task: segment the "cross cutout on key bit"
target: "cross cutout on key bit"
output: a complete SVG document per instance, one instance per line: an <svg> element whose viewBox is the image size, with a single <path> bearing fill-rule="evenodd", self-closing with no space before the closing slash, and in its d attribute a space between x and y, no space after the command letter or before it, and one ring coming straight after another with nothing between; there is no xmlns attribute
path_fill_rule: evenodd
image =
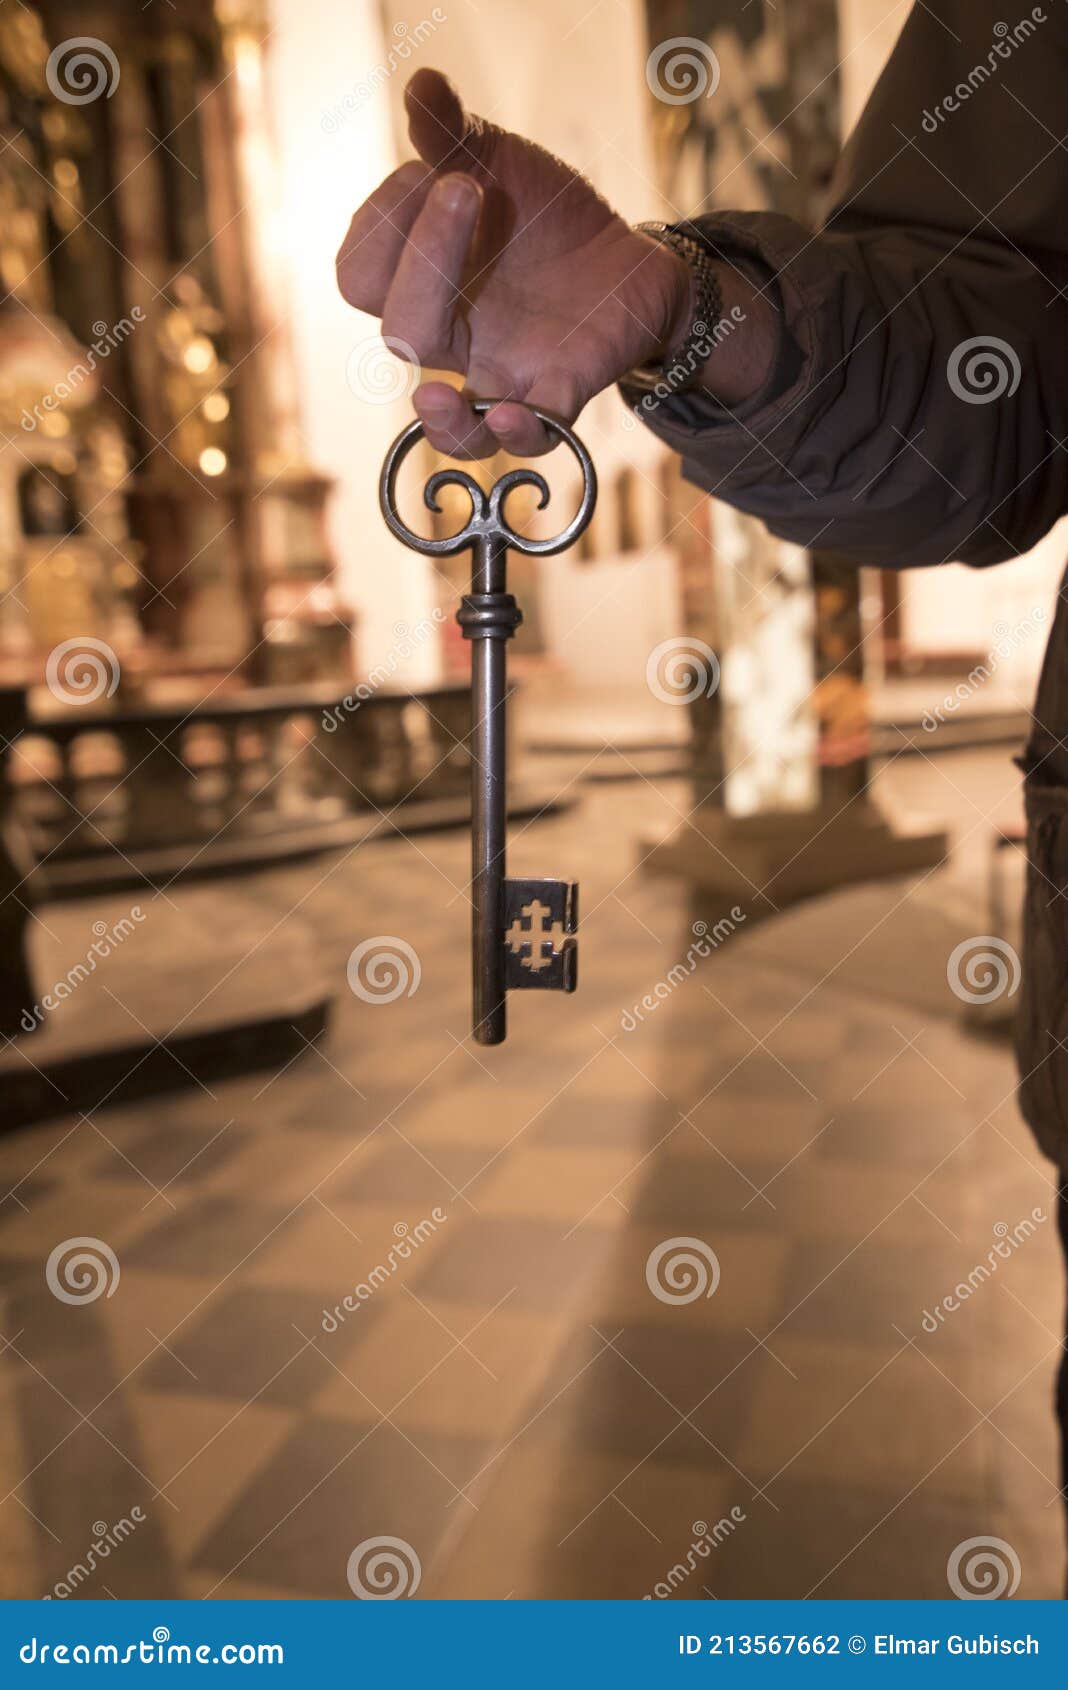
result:
<svg viewBox="0 0 1068 1690"><path fill-rule="evenodd" d="M536 898L530 904L524 905L505 936L505 940L523 967L536 973L550 966L554 957L562 946L564 938L563 924L559 921L551 922L552 910ZM529 947L529 954L523 955L524 947ZM523 920L530 924L524 928Z"/></svg>

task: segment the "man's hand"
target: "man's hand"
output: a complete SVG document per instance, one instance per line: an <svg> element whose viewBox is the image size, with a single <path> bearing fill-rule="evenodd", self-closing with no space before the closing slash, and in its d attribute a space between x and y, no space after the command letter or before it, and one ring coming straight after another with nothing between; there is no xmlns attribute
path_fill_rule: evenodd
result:
<svg viewBox="0 0 1068 1690"><path fill-rule="evenodd" d="M680 343L692 318L690 274L685 262L661 244L632 230L578 173L540 147L465 112L457 93L440 73L428 70L414 74L405 93L411 139L421 158L396 170L357 211L337 259L338 285L350 304L380 317L386 342L406 344L424 366L463 373L469 397L501 399L481 420L464 397L446 382L424 382L415 391L414 404L433 446L454 457L482 457L502 447L518 456L534 456L550 447L546 431L525 405L538 406L573 421L591 396L627 372ZM767 305L726 265L728 273L766 313ZM749 370L743 384L756 385Z"/></svg>

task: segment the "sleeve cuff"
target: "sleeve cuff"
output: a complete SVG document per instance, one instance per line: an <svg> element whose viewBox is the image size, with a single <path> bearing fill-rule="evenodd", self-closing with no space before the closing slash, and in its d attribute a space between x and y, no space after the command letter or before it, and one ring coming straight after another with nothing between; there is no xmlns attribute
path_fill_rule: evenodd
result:
<svg viewBox="0 0 1068 1690"><path fill-rule="evenodd" d="M755 459L765 462L764 440L801 411L818 363L815 353L817 299L825 273L817 256L807 257L814 237L800 226L779 214L725 213L677 225L684 232L691 232L766 292L783 315L778 354L763 388L739 405L730 408L704 392L661 396L622 381L618 386L627 408L682 458L687 477L714 492L741 463L755 471ZM776 444L774 457L782 459L783 446Z"/></svg>

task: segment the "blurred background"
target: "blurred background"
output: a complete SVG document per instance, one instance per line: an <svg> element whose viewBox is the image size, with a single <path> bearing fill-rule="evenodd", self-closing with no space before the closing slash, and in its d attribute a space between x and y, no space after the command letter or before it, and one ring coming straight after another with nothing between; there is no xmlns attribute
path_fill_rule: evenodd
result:
<svg viewBox="0 0 1068 1690"><path fill-rule="evenodd" d="M1016 1113L1009 1036L1018 978L1021 810L1015 769L1065 551L1063 533L1000 570L875 573L787 545L683 483L673 458L607 392L579 421L602 484L595 522L572 552L510 566L526 621L511 650L511 872L582 881L579 995L513 1000L509 1044L485 1051L469 1041L468 654L453 620L468 561L418 557L389 537L377 509L378 469L419 379L335 293L333 259L354 207L408 154L401 92L418 65L448 71L474 109L575 162L632 221L739 205L815 220L837 153L909 11L905 0L541 0L147 0L0 0L0 1096L0 1568L5 1596L849 1597L962 1595L975 1540L994 1541L1000 1594L1057 1595L1063 1535L1050 1399L1063 1303L1049 1173ZM515 521L555 532L576 492L572 468L552 458L550 510L512 503ZM402 493L413 524L431 455Z"/></svg>

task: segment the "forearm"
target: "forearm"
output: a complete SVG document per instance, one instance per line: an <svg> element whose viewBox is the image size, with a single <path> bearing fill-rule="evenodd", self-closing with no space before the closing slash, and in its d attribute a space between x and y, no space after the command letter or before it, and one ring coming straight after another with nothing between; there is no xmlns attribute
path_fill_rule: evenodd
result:
<svg viewBox="0 0 1068 1690"><path fill-rule="evenodd" d="M1020 255L983 241L963 242L928 231L880 229L814 236L787 219L769 214L737 214L706 221L711 236L726 247L735 242L770 267L781 297L780 347L784 334L795 342L798 355L787 379L749 402L727 401L712 386L716 361L733 352L738 362L721 367L732 387L742 367L742 328L711 351L702 392L649 402L623 386L628 404L683 457L686 475L707 490L762 519L775 533L800 544L842 551L859 562L898 567L962 560L976 564L994 563L1032 546L1068 506L1066 455L1055 443L1068 435L1068 312ZM1004 390L993 397L966 393L966 342L981 339L1006 345ZM758 350L751 369L756 377L765 368Z"/></svg>
<svg viewBox="0 0 1068 1690"><path fill-rule="evenodd" d="M779 302L778 352L768 364L768 316L745 322L710 353L696 392L652 399L624 386L626 401L682 457L688 478L799 544L839 550L857 562L900 567L960 560L982 566L1030 549L1068 508L1068 297L1064 289L1065 151L1046 142L1060 132L1068 54L1068 7L1040 5L1009 30L994 0L933 0L914 7L835 173L828 227L818 236L770 213L698 218L692 227L715 245L740 247L765 264L773 285L756 291ZM945 98L972 66L965 94L950 105Z"/></svg>

